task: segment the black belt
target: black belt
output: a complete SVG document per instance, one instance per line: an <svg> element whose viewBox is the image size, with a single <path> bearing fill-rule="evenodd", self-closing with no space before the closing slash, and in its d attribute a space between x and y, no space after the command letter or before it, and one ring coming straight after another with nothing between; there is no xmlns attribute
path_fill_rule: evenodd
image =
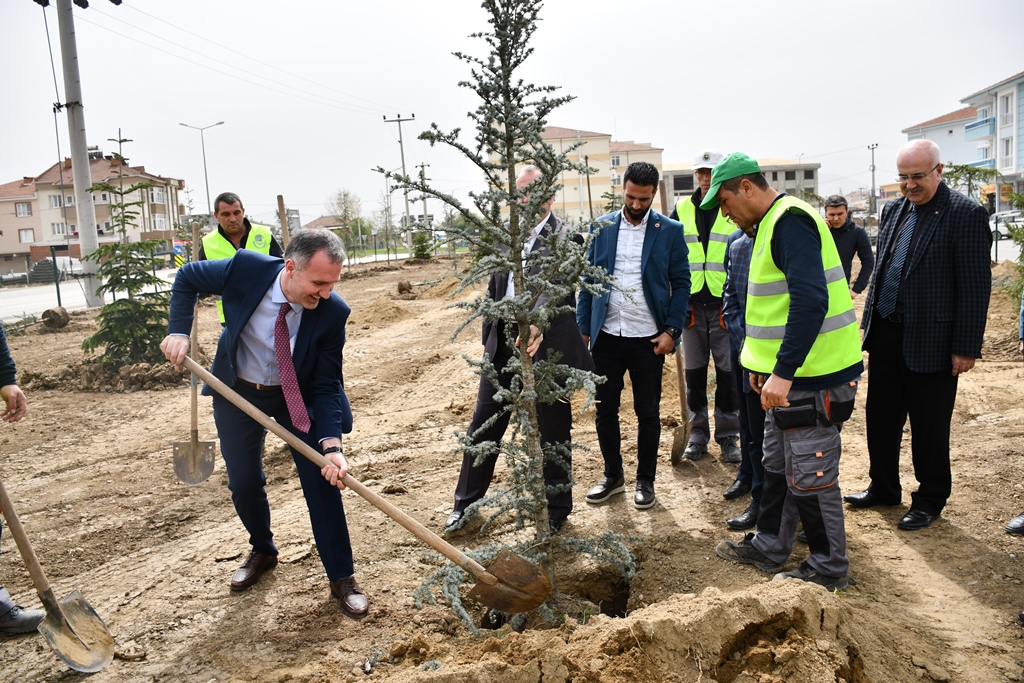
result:
<svg viewBox="0 0 1024 683"><path fill-rule="evenodd" d="M241 384L260 391L277 391L281 390L281 385L268 385L250 382L241 378L237 378L236 382Z"/></svg>
<svg viewBox="0 0 1024 683"><path fill-rule="evenodd" d="M901 313L893 313L888 316L885 316L883 319L890 323L898 324L902 324L904 321L904 315Z"/></svg>

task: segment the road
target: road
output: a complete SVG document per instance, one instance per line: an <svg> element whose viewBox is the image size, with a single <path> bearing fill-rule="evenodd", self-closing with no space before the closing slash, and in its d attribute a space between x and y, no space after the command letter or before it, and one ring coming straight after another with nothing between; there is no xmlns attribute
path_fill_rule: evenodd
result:
<svg viewBox="0 0 1024 683"><path fill-rule="evenodd" d="M17 321L29 316L39 316L46 310L61 304L68 311L87 308L84 281L72 279L59 284L60 304L58 304L57 286L53 284L24 286L19 285L0 288L0 322L9 323ZM157 275L164 280L169 288L177 269L156 270ZM374 255L353 260L353 264L375 262ZM408 254L404 252L392 257L392 260L408 258ZM375 259L379 262L383 262L387 259L383 253ZM112 302L113 298L109 294L105 298L106 303Z"/></svg>

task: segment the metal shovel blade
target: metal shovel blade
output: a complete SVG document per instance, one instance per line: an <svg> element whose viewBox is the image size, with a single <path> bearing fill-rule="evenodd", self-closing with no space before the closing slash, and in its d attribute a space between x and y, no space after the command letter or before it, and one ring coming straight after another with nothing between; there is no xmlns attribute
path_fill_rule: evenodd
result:
<svg viewBox="0 0 1024 683"><path fill-rule="evenodd" d="M41 595L47 615L37 628L53 651L65 664L75 671L91 673L100 671L111 662L114 654L114 640L102 619L89 604L78 590L74 590L57 604L51 590L48 597Z"/></svg>
<svg viewBox="0 0 1024 683"><path fill-rule="evenodd" d="M193 432L191 441L173 443L173 457L174 471L179 480L190 486L198 486L207 480L213 472L216 454L214 442L199 441L197 433Z"/></svg>
<svg viewBox="0 0 1024 683"><path fill-rule="evenodd" d="M480 603L506 613L528 612L540 606L552 592L552 587L549 577L536 565L504 548L487 568L488 572L498 578L498 582L490 585L479 580L468 596Z"/></svg>

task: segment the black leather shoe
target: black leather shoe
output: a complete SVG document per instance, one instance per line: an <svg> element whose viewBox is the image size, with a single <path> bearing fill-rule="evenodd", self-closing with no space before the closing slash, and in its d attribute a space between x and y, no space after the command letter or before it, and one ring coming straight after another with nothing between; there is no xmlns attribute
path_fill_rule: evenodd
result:
<svg viewBox="0 0 1024 683"><path fill-rule="evenodd" d="M638 481L636 485L636 490L634 498L634 507L637 509L647 509L653 506L656 501L653 483L644 481Z"/></svg>
<svg viewBox="0 0 1024 683"><path fill-rule="evenodd" d="M45 617L45 612L40 610L29 610L16 605L5 614L0 617L0 634L5 635L16 635L34 632Z"/></svg>
<svg viewBox="0 0 1024 683"><path fill-rule="evenodd" d="M459 510L453 510L447 518L444 524L444 531L452 531L464 516L464 512Z"/></svg>
<svg viewBox="0 0 1024 683"><path fill-rule="evenodd" d="M805 530L801 528L795 535L795 539L800 542L806 544L808 543L807 535Z"/></svg>
<svg viewBox="0 0 1024 683"><path fill-rule="evenodd" d="M1024 535L1024 511L1022 513L1010 520L1010 522L1003 529L1008 533L1022 535Z"/></svg>
<svg viewBox="0 0 1024 683"><path fill-rule="evenodd" d="M601 479L597 485L590 489L586 495L586 502L593 504L602 503L613 495L625 492L624 478L621 476L615 479L606 476Z"/></svg>
<svg viewBox="0 0 1024 683"><path fill-rule="evenodd" d="M737 479L722 493L723 497L730 500L743 496L751 491L751 485L738 479Z"/></svg>
<svg viewBox="0 0 1024 683"><path fill-rule="evenodd" d="M759 508L752 502L741 515L726 520L727 526L732 529L741 531L750 529L756 526Z"/></svg>
<svg viewBox="0 0 1024 683"><path fill-rule="evenodd" d="M690 442L684 450L683 455L686 459L693 461L699 461L707 452L707 445L693 442Z"/></svg>
<svg viewBox="0 0 1024 683"><path fill-rule="evenodd" d="M740 463L742 459L741 449L740 449L737 437L730 437L718 441L720 448L722 462L731 464Z"/></svg>
<svg viewBox="0 0 1024 683"><path fill-rule="evenodd" d="M329 582L332 595L340 600L342 611L347 615L356 619L364 617L368 612L368 600L364 592L358 584L353 576Z"/></svg>
<svg viewBox="0 0 1024 683"><path fill-rule="evenodd" d="M265 572L275 567L278 562L277 556L252 550L246 560L233 575L230 586L232 591L239 591L246 590L257 582Z"/></svg>
<svg viewBox="0 0 1024 683"><path fill-rule="evenodd" d="M869 508L875 506L891 506L900 504L901 500L890 500L882 498L873 493L869 489L860 493L850 494L843 496L843 500L852 506L858 508Z"/></svg>
<svg viewBox="0 0 1024 683"><path fill-rule="evenodd" d="M898 522L898 528L905 530L918 530L926 528L931 525L938 515L933 515L918 509L911 508Z"/></svg>
<svg viewBox="0 0 1024 683"><path fill-rule="evenodd" d="M549 528L551 535L555 535L562 529L565 524L567 520L565 518L557 520L549 518Z"/></svg>

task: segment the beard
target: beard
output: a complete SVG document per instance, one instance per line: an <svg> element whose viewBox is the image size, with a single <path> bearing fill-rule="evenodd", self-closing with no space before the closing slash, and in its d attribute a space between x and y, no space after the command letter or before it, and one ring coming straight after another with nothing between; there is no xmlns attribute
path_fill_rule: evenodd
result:
<svg viewBox="0 0 1024 683"><path fill-rule="evenodd" d="M628 218L632 221L638 222L642 220L648 209L639 212L635 212L628 206L624 206L623 210L626 214Z"/></svg>

